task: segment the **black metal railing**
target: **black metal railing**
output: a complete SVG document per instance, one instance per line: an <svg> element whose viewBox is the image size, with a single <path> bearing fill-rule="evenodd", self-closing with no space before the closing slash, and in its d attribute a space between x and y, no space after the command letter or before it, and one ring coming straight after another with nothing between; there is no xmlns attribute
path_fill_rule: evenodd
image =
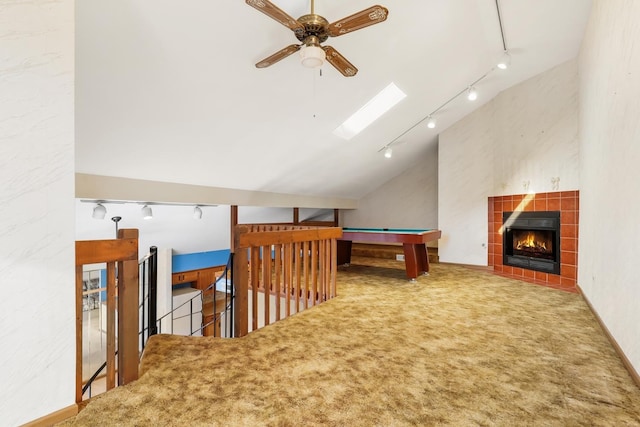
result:
<svg viewBox="0 0 640 427"><path fill-rule="evenodd" d="M208 328L214 332L206 334L209 336L234 337L233 318L234 303L233 268L233 254L230 254L228 261L222 274L197 295L181 303L180 305L173 307L171 311L157 319L156 325L158 325L157 333L173 333L172 327L168 332L162 331L162 325L166 319L172 325L172 321L184 317L189 317L191 320L197 312L201 312L204 310L195 310L194 307L201 307L211 299L212 307L212 314L206 320L203 315L203 321L196 325L191 322L188 335L192 335L200 333L204 334ZM188 313L176 318L174 313L188 305L189 307ZM223 309L217 312L218 303L222 293L224 297ZM225 319L225 329L221 329L218 336L216 325L221 323ZM194 304L198 300L199 304Z"/></svg>
<svg viewBox="0 0 640 427"><path fill-rule="evenodd" d="M201 307L205 297L211 294L213 305L213 312L208 321L195 325L191 324L189 336L199 332L203 334L205 329L211 327L214 333L208 335L216 336L217 329L215 324L222 324L223 318L225 327L220 329L220 337L234 337L234 306L235 292L233 284L233 252L229 257L228 261L222 274L212 283L198 295L175 307L166 314L157 319L157 249L154 245L146 256L139 261L140 315L140 325L139 329L140 343L140 356L149 338L157 333L170 333L174 331L162 331L163 320L167 320L171 325L174 318L174 313L181 308L188 304L190 308L188 316L192 318L196 311L194 307L194 301L199 298ZM92 396L91 388L94 381L99 378L106 367L105 361L94 373L83 387L82 394L89 392L88 398ZM223 309L218 312L216 308L221 295L224 295Z"/></svg>
<svg viewBox="0 0 640 427"><path fill-rule="evenodd" d="M225 335L227 337L234 337L234 308L235 292L233 283L233 253L230 253L227 264L223 273L210 287L214 288L213 297L214 316L210 323L221 322L223 316L226 316L225 323L226 328ZM218 292L224 293L224 309L219 313L215 313L215 307L217 307L217 300Z"/></svg>
<svg viewBox="0 0 640 427"><path fill-rule="evenodd" d="M151 246L148 254L139 260L139 278L140 300L139 308L140 312L140 325L139 329L140 343L140 353L141 355L148 339L154 334L158 333L157 322L157 247ZM91 390L93 383L100 375L106 367L106 360L94 373L84 385L82 389L83 396L88 391L89 393L88 398L92 396Z"/></svg>
<svg viewBox="0 0 640 427"><path fill-rule="evenodd" d="M140 355L145 347L146 343L151 336L158 333L157 320L157 247L152 246L149 253L139 261L140 302L139 306L140 314L140 326L139 330L140 342Z"/></svg>

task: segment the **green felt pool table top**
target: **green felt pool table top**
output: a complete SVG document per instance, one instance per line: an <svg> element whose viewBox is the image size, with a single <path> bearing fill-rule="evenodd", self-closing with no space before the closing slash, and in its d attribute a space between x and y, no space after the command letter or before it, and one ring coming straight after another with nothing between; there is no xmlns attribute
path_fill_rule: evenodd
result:
<svg viewBox="0 0 640 427"><path fill-rule="evenodd" d="M343 227L343 232L364 233L379 233L402 234L419 234L432 231L435 231L435 229L420 229L398 228L359 228Z"/></svg>
<svg viewBox="0 0 640 427"><path fill-rule="evenodd" d="M368 242L391 243L423 244L429 241L436 240L441 237L441 231L436 229L426 229L378 228L351 228L347 227L343 229L343 236L338 240Z"/></svg>

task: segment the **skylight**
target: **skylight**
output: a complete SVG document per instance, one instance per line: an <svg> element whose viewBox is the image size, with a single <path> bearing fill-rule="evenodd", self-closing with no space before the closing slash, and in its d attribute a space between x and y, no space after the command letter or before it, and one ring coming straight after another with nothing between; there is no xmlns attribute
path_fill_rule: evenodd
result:
<svg viewBox="0 0 640 427"><path fill-rule="evenodd" d="M342 138L348 140L355 136L384 114L399 102L406 97L406 94L403 92L392 82L369 101L337 128L332 132L337 136Z"/></svg>

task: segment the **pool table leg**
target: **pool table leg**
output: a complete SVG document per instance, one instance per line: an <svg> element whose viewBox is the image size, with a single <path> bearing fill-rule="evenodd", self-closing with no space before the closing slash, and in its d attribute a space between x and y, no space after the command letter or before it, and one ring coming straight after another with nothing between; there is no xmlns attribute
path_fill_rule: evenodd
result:
<svg viewBox="0 0 640 427"><path fill-rule="evenodd" d="M407 277L412 281L416 279L419 273L422 274L428 274L429 269L428 258L425 244L416 244L404 243L403 246L405 258L405 265Z"/></svg>

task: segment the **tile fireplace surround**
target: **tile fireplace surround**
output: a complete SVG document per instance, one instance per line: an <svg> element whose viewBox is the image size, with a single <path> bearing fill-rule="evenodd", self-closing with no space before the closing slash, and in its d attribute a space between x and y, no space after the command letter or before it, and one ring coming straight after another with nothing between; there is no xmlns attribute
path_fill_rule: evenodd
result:
<svg viewBox="0 0 640 427"><path fill-rule="evenodd" d="M524 281L571 292L576 292L579 209L579 191L564 191L558 192L489 197L488 202L488 264L496 274L519 279ZM503 265L503 243L501 231L503 213L511 211L560 211L560 252L560 275Z"/></svg>

